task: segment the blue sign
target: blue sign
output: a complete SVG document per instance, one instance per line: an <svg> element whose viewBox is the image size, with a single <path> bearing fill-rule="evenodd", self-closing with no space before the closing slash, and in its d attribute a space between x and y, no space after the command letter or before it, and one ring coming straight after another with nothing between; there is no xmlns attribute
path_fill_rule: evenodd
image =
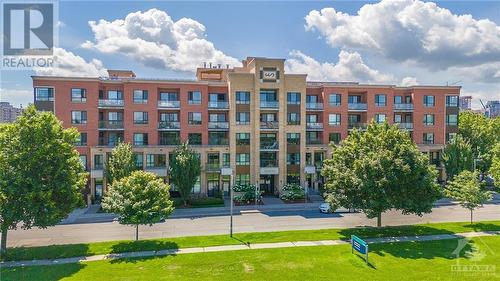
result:
<svg viewBox="0 0 500 281"><path fill-rule="evenodd" d="M365 259L368 264L368 244L360 238L352 234L351 239L352 250L355 250L361 254L365 255Z"/></svg>

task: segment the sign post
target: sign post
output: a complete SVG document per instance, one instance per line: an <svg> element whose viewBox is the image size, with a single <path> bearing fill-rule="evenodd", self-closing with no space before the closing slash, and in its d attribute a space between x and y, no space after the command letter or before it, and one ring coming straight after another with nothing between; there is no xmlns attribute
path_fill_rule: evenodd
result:
<svg viewBox="0 0 500 281"><path fill-rule="evenodd" d="M351 253L354 253L354 249L355 250L361 254L365 255L365 261L367 265L368 263L368 256L369 248L367 243L360 238L354 235L351 235L351 244L352 248L351 249Z"/></svg>

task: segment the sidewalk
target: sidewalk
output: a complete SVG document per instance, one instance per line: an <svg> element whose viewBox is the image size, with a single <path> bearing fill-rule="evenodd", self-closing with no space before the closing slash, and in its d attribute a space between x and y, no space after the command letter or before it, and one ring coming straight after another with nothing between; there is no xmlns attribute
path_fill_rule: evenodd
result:
<svg viewBox="0 0 500 281"><path fill-rule="evenodd" d="M348 244L351 242L344 240L323 240L321 241L305 241L285 242L269 243L247 244L242 244L218 246L190 248L172 249L168 249L156 251L152 251L132 252L91 256L81 257L65 258L50 260L15 261L7 262L1 262L0 266L7 267L36 266L40 266L64 264L114 259L133 258L155 257L160 256L210 252L217 252L243 250L281 248L299 247L326 246ZM410 236L392 237L372 238L364 239L368 244L379 243L404 242L443 240L478 237L481 236L493 236L500 235L500 231L488 231L484 232L472 232L453 234L427 235L423 236Z"/></svg>

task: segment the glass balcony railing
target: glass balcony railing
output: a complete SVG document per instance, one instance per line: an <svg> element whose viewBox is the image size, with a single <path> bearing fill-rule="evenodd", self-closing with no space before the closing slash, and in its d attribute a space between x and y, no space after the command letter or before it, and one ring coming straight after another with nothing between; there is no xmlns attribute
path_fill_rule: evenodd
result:
<svg viewBox="0 0 500 281"><path fill-rule="evenodd" d="M275 130L279 128L279 124L278 121L261 121L260 126L261 129L268 129Z"/></svg>
<svg viewBox="0 0 500 281"><path fill-rule="evenodd" d="M406 123L397 123L397 124L400 129L404 129L409 130L413 129L413 123L408 123L408 122Z"/></svg>
<svg viewBox="0 0 500 281"><path fill-rule="evenodd" d="M101 146L106 146L113 147L117 145L119 145L117 144L123 140L120 138L114 138L100 137L98 140L98 145Z"/></svg>
<svg viewBox="0 0 500 281"><path fill-rule="evenodd" d="M366 111L367 109L367 104L365 103L348 103L348 108L349 110Z"/></svg>
<svg viewBox="0 0 500 281"><path fill-rule="evenodd" d="M306 122L306 128L309 129L323 129L323 123L312 122L308 122L307 124Z"/></svg>
<svg viewBox="0 0 500 281"><path fill-rule="evenodd" d="M261 141L260 144L260 149L263 150L275 150L279 149L279 145L277 141Z"/></svg>
<svg viewBox="0 0 500 281"><path fill-rule="evenodd" d="M358 129L362 130L367 128L367 123L348 123L348 129Z"/></svg>
<svg viewBox="0 0 500 281"><path fill-rule="evenodd" d="M260 108L279 108L279 102L277 101L260 101Z"/></svg>
<svg viewBox="0 0 500 281"><path fill-rule="evenodd" d="M276 159L264 159L260 160L260 167L278 167L278 160Z"/></svg>
<svg viewBox="0 0 500 281"><path fill-rule="evenodd" d="M99 99L98 104L99 106L104 107L123 107L124 105L124 100L118 99Z"/></svg>
<svg viewBox="0 0 500 281"><path fill-rule="evenodd" d="M171 130L179 130L180 128L180 122L176 121L160 121L158 124L158 129Z"/></svg>
<svg viewBox="0 0 500 281"><path fill-rule="evenodd" d="M165 108L180 108L180 101L172 101L162 100L158 100L158 107Z"/></svg>
<svg viewBox="0 0 500 281"><path fill-rule="evenodd" d="M208 171L215 172L220 171L221 167L222 166L218 163L206 163L205 165L206 171Z"/></svg>
<svg viewBox="0 0 500 281"><path fill-rule="evenodd" d="M225 101L209 101L208 106L209 109L228 109L229 107L229 102Z"/></svg>
<svg viewBox="0 0 500 281"><path fill-rule="evenodd" d="M306 109L309 110L322 110L323 108L323 103L306 103Z"/></svg>
<svg viewBox="0 0 500 281"><path fill-rule="evenodd" d="M308 138L310 139L306 139L306 144L311 145L317 145L322 144L322 140L318 138Z"/></svg>
<svg viewBox="0 0 500 281"><path fill-rule="evenodd" d="M224 130L228 130L229 128L229 123L227 122L208 122L208 129Z"/></svg>
<svg viewBox="0 0 500 281"><path fill-rule="evenodd" d="M412 103L395 103L393 108L394 108L395 111L413 111L414 107Z"/></svg>
<svg viewBox="0 0 500 281"><path fill-rule="evenodd" d="M209 140L208 144L211 145L229 145L229 140L226 138L209 138Z"/></svg>
<svg viewBox="0 0 500 281"><path fill-rule="evenodd" d="M124 128L122 120L103 120L99 121L99 129L122 129Z"/></svg>
<svg viewBox="0 0 500 281"><path fill-rule="evenodd" d="M160 137L159 140L159 145L179 145L180 143L180 142L179 138L175 137L176 138L170 137Z"/></svg>

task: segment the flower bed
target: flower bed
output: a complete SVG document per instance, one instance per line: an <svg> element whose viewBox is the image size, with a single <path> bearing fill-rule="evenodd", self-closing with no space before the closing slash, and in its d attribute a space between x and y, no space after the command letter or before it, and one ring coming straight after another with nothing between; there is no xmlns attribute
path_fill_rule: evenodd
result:
<svg viewBox="0 0 500 281"><path fill-rule="evenodd" d="M233 198L235 205L249 205L254 204L257 199L258 203L261 201L262 193L263 192L257 192L257 189L255 185L236 185L232 188L235 193L235 194Z"/></svg>
<svg viewBox="0 0 500 281"><path fill-rule="evenodd" d="M282 189L280 196L281 197L279 198L288 203L296 203L300 202L303 203L305 198L305 192L304 188L297 184L286 184Z"/></svg>

